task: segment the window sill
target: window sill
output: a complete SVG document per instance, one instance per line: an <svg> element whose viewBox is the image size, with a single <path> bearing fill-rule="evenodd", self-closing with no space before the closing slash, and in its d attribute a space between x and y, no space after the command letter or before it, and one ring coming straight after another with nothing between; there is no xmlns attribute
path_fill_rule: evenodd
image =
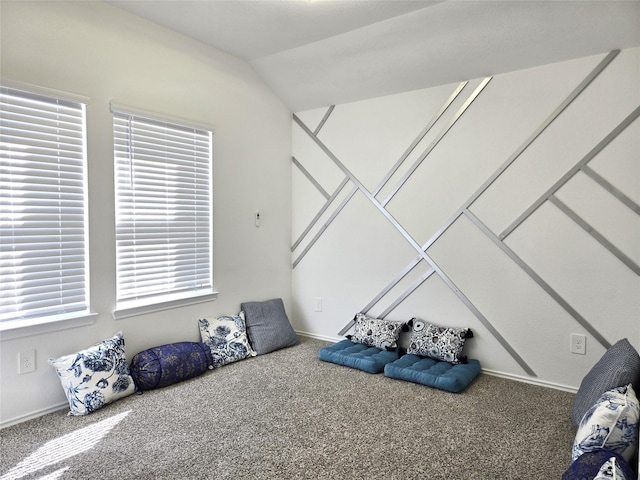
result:
<svg viewBox="0 0 640 480"><path fill-rule="evenodd" d="M59 318L42 320L19 320L0 323L0 341L11 340L24 337L55 332L62 330L91 325L96 321L98 314L94 313L81 313L83 314L66 315Z"/></svg>
<svg viewBox="0 0 640 480"><path fill-rule="evenodd" d="M180 307L190 305L212 301L216 300L219 292L215 291L209 293L183 298L176 299L144 305L136 305L128 306L126 305L113 311L113 318L117 320L145 314L157 312Z"/></svg>

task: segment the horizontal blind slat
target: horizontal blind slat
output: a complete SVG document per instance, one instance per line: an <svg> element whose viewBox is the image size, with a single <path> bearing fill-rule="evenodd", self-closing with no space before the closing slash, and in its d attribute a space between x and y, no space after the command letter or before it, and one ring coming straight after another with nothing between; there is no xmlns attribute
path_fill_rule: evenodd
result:
<svg viewBox="0 0 640 480"><path fill-rule="evenodd" d="M0 86L0 288L2 295L0 306L0 321L57 315L61 313L89 310L86 292L86 265L85 108L83 104Z"/></svg>
<svg viewBox="0 0 640 480"><path fill-rule="evenodd" d="M189 292L211 286L211 132L119 112L114 112L114 168L116 187L117 301L146 298L162 300L163 296Z"/></svg>

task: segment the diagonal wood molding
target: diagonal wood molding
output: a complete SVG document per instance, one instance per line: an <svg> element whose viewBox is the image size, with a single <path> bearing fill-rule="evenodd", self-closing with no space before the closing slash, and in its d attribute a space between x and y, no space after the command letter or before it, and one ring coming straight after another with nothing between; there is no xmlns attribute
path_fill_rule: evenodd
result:
<svg viewBox="0 0 640 480"><path fill-rule="evenodd" d="M293 117L295 122L346 176L338 188L327 200L319 212L292 247L293 253L346 185L352 183L352 188L292 264L295 268L357 192L361 192L417 252L418 256L401 270L397 276L362 309L362 313L367 313L421 262L427 262L429 269L400 294L381 314L383 318L390 313L435 273L469 309L523 369L533 378L537 375L500 333L426 251L463 215L498 246L501 250L598 341L607 349L610 343L574 308L512 250L504 242L505 238L529 217L542 203L549 201L557 206L574 221L591 233L606 248L638 275L640 271L637 265L568 208L564 208L561 203L553 194L571 179L576 172L582 171L594 178L608 191L640 216L640 208L631 200L588 167L588 163L605 147L640 116L640 106L624 119L546 193L537 200L499 236L491 232L478 217L469 210L472 204L487 190L587 87L613 60L620 51L613 51L604 57L545 120L481 186L461 206L424 245L418 245L406 229L393 217L386 207L388 203L480 94L492 78L484 79L425 150L382 201L377 201L376 196L405 161L411 153L464 89L466 82L460 84L381 181L373 192L369 191L341 160L337 158L318 137L318 132L330 117L333 107L329 108L315 131L311 131L297 115ZM341 336L353 325L351 321L340 331Z"/></svg>

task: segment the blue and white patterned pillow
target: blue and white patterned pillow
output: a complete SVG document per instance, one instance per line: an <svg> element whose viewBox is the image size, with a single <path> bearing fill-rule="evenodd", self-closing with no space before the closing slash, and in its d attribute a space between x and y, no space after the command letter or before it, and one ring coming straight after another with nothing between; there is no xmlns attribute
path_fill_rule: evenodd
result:
<svg viewBox="0 0 640 480"><path fill-rule="evenodd" d="M109 403L135 393L135 385L131 376L124 348L123 334L119 332L111 338L102 341L87 349L55 359L49 359L49 363L54 367L69 402L70 410L69 415L87 415Z"/></svg>
<svg viewBox="0 0 640 480"><path fill-rule="evenodd" d="M211 350L214 367L218 367L224 365L256 355L250 344L246 334L246 326L244 313L240 311L240 314L217 317L198 319L202 342L206 344Z"/></svg>
<svg viewBox="0 0 640 480"><path fill-rule="evenodd" d="M584 415L578 428L572 450L572 461L576 459L586 452L602 449L606 449L619 454L629 463L638 449L638 432L640 421L640 408L637 397L631 384L624 386L618 387L605 392L595 404Z"/></svg>
<svg viewBox="0 0 640 480"><path fill-rule="evenodd" d="M463 349L466 339L473 337L472 331L468 328L460 328L444 327L428 323L415 318L413 320L413 327L408 346L407 353L432 358L436 360L448 362L454 364L467 363L467 357L463 355Z"/></svg>
<svg viewBox="0 0 640 480"><path fill-rule="evenodd" d="M369 317L361 313L357 313L354 318L355 326L355 330L353 335L349 337L352 341L383 350L388 349L393 349L397 347L397 341L401 332L405 322L391 321Z"/></svg>

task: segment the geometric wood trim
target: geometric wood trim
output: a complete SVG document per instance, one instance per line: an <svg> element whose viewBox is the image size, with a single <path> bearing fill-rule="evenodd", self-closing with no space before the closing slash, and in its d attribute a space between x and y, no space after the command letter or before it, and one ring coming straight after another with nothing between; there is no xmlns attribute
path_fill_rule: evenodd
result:
<svg viewBox="0 0 640 480"><path fill-rule="evenodd" d="M544 195L499 236L492 232L468 209L504 172L591 83L611 62L620 51L616 50L607 54L509 158L483 184L437 232L421 247L385 207L449 130L491 78L485 79L416 161L383 201L378 201L375 197L422 139L466 85L461 83L457 89L387 174L373 192L369 192L345 165L317 138L317 133L326 120L327 114L315 132L311 132L294 113L293 119L346 176L343 184L353 182L353 189L341 203L307 247L294 261L294 268L358 190L369 200L417 252L419 256L409 264L380 292L360 311L365 314L393 289L423 259L431 268L398 296L379 316L386 316L398 306L435 272L529 375L536 376L534 372L493 326L427 253L427 249L441 237L448 228L462 216L466 217L498 246L515 263L521 268L552 298L575 319L606 349L609 345L608 341L562 297L502 241L543 203L548 200L558 205L558 200L552 195L577 172L581 170L602 185L609 192L637 213L640 209L634 202L588 167L587 163L640 115L640 106L636 109L600 142ZM602 244L634 270L638 270L636 265L605 240ZM340 336L352 326L352 321L341 330ZM590 229L595 238L603 237ZM571 218L581 224L574 213ZM328 207L329 200L323 209L323 213ZM312 223L317 221L319 214ZM295 246L299 245L300 238Z"/></svg>

